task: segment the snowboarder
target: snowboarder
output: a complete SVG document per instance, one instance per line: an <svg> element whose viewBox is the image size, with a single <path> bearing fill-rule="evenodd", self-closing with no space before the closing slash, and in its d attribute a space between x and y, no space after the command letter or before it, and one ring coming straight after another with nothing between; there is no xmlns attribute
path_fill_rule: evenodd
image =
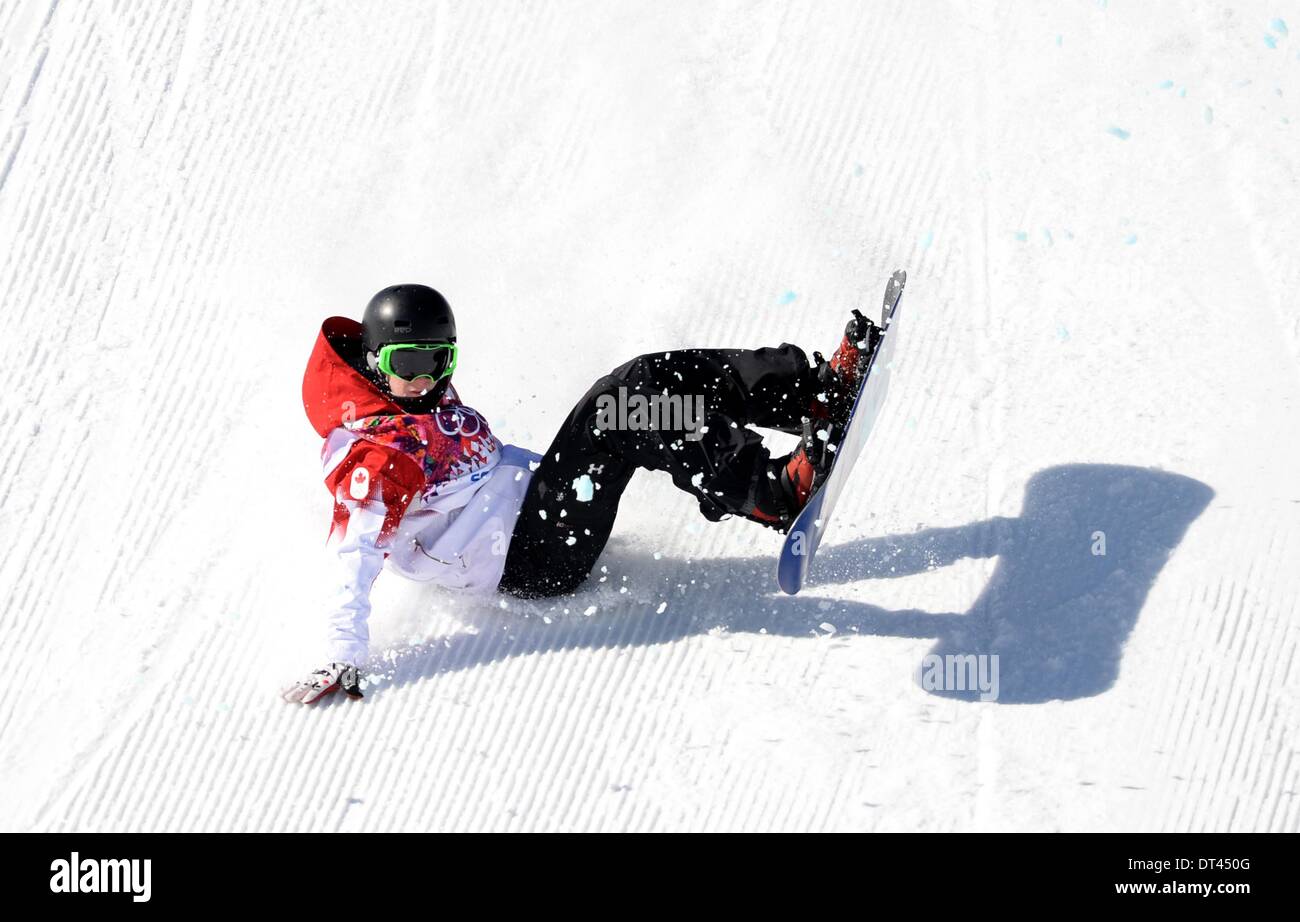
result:
<svg viewBox="0 0 1300 922"><path fill-rule="evenodd" d="M802 507L827 465L879 330L856 310L830 362L788 343L760 349L691 349L639 355L598 379L576 404L543 456L499 441L482 415L464 404L451 381L459 358L454 312L442 294L421 284L403 284L382 289L366 306L362 322L331 316L322 325L304 375L303 399L308 418L325 441L322 451L325 484L334 498L330 538L337 563L337 592L329 616L327 664L283 691L285 700L310 703L338 689L361 698L361 663L367 658L371 585L385 566L404 576L462 590L538 598L572 593L591 573L611 532L622 492L637 468L666 471L678 487L694 495L710 521L737 516L785 531ZM788 455L772 458L751 425L801 435L799 446ZM668 406L651 406L651 398L666 398Z"/></svg>

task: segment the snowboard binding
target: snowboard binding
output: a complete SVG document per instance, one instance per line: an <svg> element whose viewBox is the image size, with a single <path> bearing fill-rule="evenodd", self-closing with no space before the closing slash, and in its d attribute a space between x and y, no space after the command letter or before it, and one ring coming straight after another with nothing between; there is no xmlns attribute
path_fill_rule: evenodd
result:
<svg viewBox="0 0 1300 922"><path fill-rule="evenodd" d="M809 407L809 415L801 418L802 432L799 446L788 455L768 462L767 475L771 489L766 501L756 502L748 518L785 532L803 509L809 498L823 483L830 470L872 357L880 342L882 329L854 308L842 339L829 362L820 352L814 351L813 390L815 395Z"/></svg>
<svg viewBox="0 0 1300 922"><path fill-rule="evenodd" d="M842 340L828 362L820 352L814 352L816 397L810 411L813 419L828 419L842 424L847 421L873 355L880 342L882 329L858 310L853 309L851 318L846 326Z"/></svg>
<svg viewBox="0 0 1300 922"><path fill-rule="evenodd" d="M770 489L768 502L756 504L749 517L753 520L785 532L829 473L844 432L846 423L828 418L817 420L803 416L800 445L790 454L767 461L767 473Z"/></svg>

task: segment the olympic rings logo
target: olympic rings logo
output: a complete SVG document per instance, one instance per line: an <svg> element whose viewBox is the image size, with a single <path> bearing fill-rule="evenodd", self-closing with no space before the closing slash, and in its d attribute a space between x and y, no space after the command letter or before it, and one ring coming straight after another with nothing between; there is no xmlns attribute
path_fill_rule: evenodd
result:
<svg viewBox="0 0 1300 922"><path fill-rule="evenodd" d="M473 409L466 407L458 407L454 409L441 410L434 414L434 420L440 432L447 436L472 437L481 433L487 428L486 421Z"/></svg>

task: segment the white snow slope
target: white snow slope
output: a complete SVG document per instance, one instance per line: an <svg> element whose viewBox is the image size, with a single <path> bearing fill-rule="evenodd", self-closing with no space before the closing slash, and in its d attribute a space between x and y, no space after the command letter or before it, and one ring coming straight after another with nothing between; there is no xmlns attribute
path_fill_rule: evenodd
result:
<svg viewBox="0 0 1300 922"><path fill-rule="evenodd" d="M17 830L1298 830L1297 646L1300 588L1300 184L1300 8L1283 2L425 3L10 0L0 5L0 428L9 438L0 458L0 829ZM744 522L707 523L662 474L636 477L596 582L564 605L470 600L384 575L376 588L374 684L365 700L304 709L277 700L280 684L317 665L329 500L299 396L300 373L322 317L359 310L377 288L420 280L446 291L461 320L461 391L505 439L540 450L589 381L637 353L692 346L800 345L830 351L852 305L874 312L893 268L910 270L893 392L801 596L775 593L776 533ZM1000 699L925 690L916 674L928 653L997 653Z"/></svg>

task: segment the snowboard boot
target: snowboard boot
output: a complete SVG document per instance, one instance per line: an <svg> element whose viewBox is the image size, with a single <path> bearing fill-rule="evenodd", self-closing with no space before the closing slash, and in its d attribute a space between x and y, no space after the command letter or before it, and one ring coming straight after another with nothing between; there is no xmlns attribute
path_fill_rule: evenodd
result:
<svg viewBox="0 0 1300 922"><path fill-rule="evenodd" d="M804 416L802 421L803 431L799 447L788 455L770 460L767 464L766 476L769 480L766 502L757 502L748 517L753 520L785 532L805 506L809 497L820 484L829 470L843 429L843 424L829 419L816 421Z"/></svg>
<svg viewBox="0 0 1300 922"><path fill-rule="evenodd" d="M820 352L814 352L816 393L810 412L813 419L819 420L828 419L841 425L846 422L872 356L879 342L881 331L879 327L855 308L853 316L846 326L844 336L828 363Z"/></svg>

